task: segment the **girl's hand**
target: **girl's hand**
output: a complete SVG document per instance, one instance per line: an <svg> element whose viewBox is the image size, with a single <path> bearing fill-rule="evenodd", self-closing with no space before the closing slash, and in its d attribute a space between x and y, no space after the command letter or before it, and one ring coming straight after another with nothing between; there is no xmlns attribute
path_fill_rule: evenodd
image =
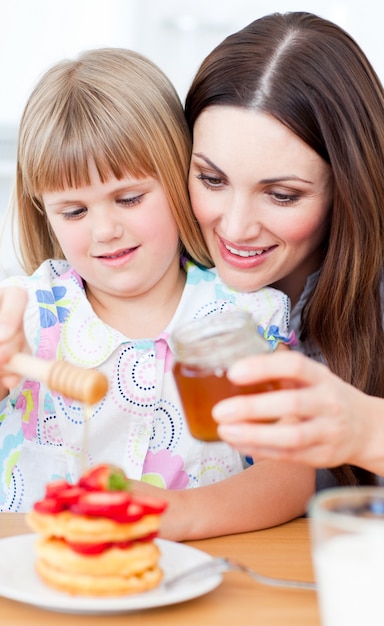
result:
<svg viewBox="0 0 384 626"><path fill-rule="evenodd" d="M227 375L235 384L246 384L283 379L291 382L292 388L264 393L234 397L218 403L212 413L219 424L219 436L246 455L299 462L315 467L332 467L347 463L354 464L384 475L384 449L377 443L384 440L384 399L370 397L344 382L323 365L293 351L248 357L234 364ZM279 421L267 424L266 419Z"/></svg>
<svg viewBox="0 0 384 626"><path fill-rule="evenodd" d="M23 317L27 301L27 294L25 290L19 287L5 287L0 290L0 374L1 378L0 385L0 397L7 395L9 389L18 383L19 377L4 371L2 368L13 354L22 351L28 352L27 344L24 332Z"/></svg>

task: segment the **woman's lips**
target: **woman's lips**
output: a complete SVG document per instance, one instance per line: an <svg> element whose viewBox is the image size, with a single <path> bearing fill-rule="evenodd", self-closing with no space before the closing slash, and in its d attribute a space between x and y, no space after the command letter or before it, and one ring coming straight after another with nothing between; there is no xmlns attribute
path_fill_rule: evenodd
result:
<svg viewBox="0 0 384 626"><path fill-rule="evenodd" d="M240 249L226 244L223 245L233 254L243 257L249 257L259 255L263 253L265 249L258 250L244 249Z"/></svg>
<svg viewBox="0 0 384 626"><path fill-rule="evenodd" d="M271 246L263 248L259 247L258 248L247 246L238 246L225 241L218 236L218 244L220 255L225 262L235 267L245 269L257 267L263 263L275 247L276 246Z"/></svg>

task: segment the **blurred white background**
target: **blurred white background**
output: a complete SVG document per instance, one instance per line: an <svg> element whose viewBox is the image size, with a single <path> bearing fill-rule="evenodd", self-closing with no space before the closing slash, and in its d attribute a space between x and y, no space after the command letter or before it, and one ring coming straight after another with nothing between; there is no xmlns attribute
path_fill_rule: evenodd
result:
<svg viewBox="0 0 384 626"><path fill-rule="evenodd" d="M276 11L306 10L330 19L344 27L360 44L380 76L384 81L384 61L382 31L384 7L375 0L328 0L231 0L113 0L0 0L0 220L4 214L13 182L17 129L22 110L32 88L42 73L55 62L65 57L74 57L84 49L107 46L120 46L134 49L150 57L169 75L183 100L195 72L206 54L227 35L262 15ZM7 246L7 240L3 240L0 252L0 263L6 267L11 264Z"/></svg>

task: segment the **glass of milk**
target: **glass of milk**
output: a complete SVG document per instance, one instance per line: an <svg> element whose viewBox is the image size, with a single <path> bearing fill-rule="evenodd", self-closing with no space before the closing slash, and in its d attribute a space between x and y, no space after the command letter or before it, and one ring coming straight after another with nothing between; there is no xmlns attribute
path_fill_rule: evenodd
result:
<svg viewBox="0 0 384 626"><path fill-rule="evenodd" d="M376 487L343 487L321 491L313 499L309 507L313 562L318 589L319 604L323 626L384 626L384 488Z"/></svg>

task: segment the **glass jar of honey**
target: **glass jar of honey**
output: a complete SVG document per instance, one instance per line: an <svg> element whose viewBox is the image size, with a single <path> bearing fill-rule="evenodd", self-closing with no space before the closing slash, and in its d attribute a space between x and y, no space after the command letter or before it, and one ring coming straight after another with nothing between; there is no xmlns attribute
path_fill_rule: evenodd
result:
<svg viewBox="0 0 384 626"><path fill-rule="evenodd" d="M206 441L215 441L219 439L217 432L217 424L213 419L211 414L213 406L223 399L232 396L267 391L278 388L276 382L237 386L228 380L226 372L230 365L240 358L248 355L271 351L267 341L261 337L251 314L245 311L234 310L211 315L189 322L175 330L171 338L171 344L175 357L173 371L176 383L190 432L195 438Z"/></svg>

